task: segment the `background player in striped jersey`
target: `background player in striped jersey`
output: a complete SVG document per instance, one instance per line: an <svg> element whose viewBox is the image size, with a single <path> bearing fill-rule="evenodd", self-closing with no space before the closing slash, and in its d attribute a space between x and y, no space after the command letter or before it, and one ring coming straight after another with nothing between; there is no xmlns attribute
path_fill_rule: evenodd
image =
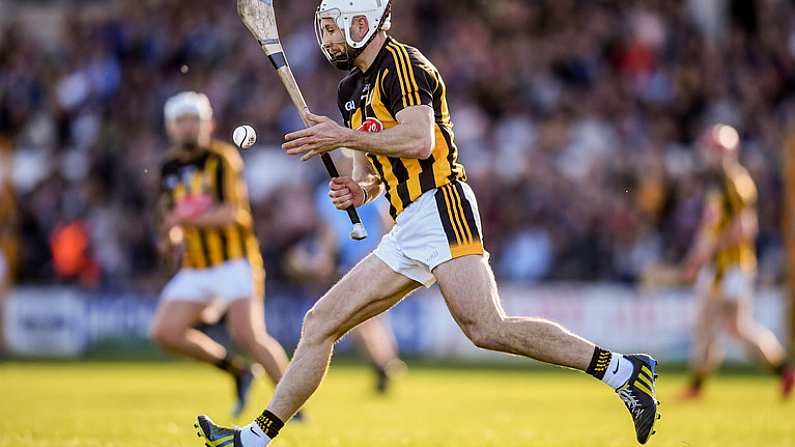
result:
<svg viewBox="0 0 795 447"><path fill-rule="evenodd" d="M615 389L631 414L639 443L647 442L658 416L654 382L656 361L648 355L624 355L605 350L550 321L537 318L507 316L502 307L494 278L483 244L476 198L466 181L465 170L458 160L444 82L436 67L416 49L403 44L386 35L391 25L390 2L378 0L324 0L317 9L316 22L319 44L327 59L338 68L351 71L339 84L338 103L347 127L341 126L329 118L305 112L312 127L286 135L285 152L307 159L343 147L354 150L353 176L334 178L330 183L331 200L339 209L366 204L384 192L396 224L371 254L362 260L322 297L307 314L298 348L267 409L254 421L241 429L216 426L207 416L199 416L196 424L209 446L261 447L269 444L282 427L316 390L326 373L336 340L358 325L389 309L417 288L437 283L452 315L471 342L482 348L530 357L545 362L586 371Z"/></svg>
<svg viewBox="0 0 795 447"><path fill-rule="evenodd" d="M173 144L161 168L162 213L161 240L162 251L179 255L182 267L164 288L152 330L152 338L162 349L215 365L235 378L237 402L232 413L237 415L242 411L255 371L243 359L228 352L224 347L193 327L211 321L225 314L229 333L236 346L251 355L252 359L263 367L274 383L278 382L289 360L280 344L266 333L264 322L264 269L257 239L253 231L251 211L242 174L242 160L234 147L212 138L213 125L211 104L203 93L183 92L169 99L165 106L167 132Z"/></svg>
<svg viewBox="0 0 795 447"><path fill-rule="evenodd" d="M728 125L718 124L706 130L701 142L701 153L708 170L708 188L703 210L700 230L685 262L684 273L689 280L697 277L696 292L700 301L696 327L695 346L692 358L692 380L683 395L684 399L700 396L705 378L720 363L723 353L717 337L724 330L740 342L751 357L768 367L780 377L783 397L788 397L795 383L795 372L787 362L784 348L772 332L755 321L752 313L754 281L757 265L755 242L758 227L756 206L757 190L753 180L738 158L740 140L738 132Z"/></svg>

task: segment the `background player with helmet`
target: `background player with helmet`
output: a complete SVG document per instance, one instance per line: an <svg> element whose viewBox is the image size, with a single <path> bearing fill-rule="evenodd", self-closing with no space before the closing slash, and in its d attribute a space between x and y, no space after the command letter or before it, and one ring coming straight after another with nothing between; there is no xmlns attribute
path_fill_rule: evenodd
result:
<svg viewBox="0 0 795 447"><path fill-rule="evenodd" d="M251 211L242 174L242 160L234 147L212 138L213 127L212 108L206 95L194 92L183 92L169 99L165 106L166 128L173 143L161 169L162 207L161 249L167 256L178 250L181 265L177 273L164 288L152 329L152 339L163 349L214 365L232 375L235 380L237 401L233 410L235 416L243 411L256 370L194 327L198 324L217 321L223 313L233 342L263 367L274 384L281 378L288 359L280 344L266 333L264 323L264 287L265 273L257 239L253 232Z"/></svg>
<svg viewBox="0 0 795 447"><path fill-rule="evenodd" d="M696 289L699 300L695 347L692 360L692 380L684 394L684 398L694 398L700 395L705 380L711 371L720 364L723 350L718 339L721 332L726 332L738 340L754 360L763 364L780 377L782 396L788 397L795 382L795 372L787 362L784 349L771 331L755 321L752 313L755 277L757 266L755 243L758 228L756 207L757 190L753 180L739 161L739 134L732 126L717 124L708 129L702 138L701 155L706 162L708 188L704 203L700 230L685 261L684 273L687 278L697 278Z"/></svg>

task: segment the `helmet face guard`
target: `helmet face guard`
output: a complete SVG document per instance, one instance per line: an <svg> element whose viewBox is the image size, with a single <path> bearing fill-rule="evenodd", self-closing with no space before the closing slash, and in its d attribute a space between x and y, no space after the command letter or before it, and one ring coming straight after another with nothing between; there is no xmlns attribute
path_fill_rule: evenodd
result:
<svg viewBox="0 0 795 447"><path fill-rule="evenodd" d="M357 51L348 44L347 39L347 35L340 26L342 13L338 8L321 12L319 8L315 16L315 31L317 42L323 54L326 58L335 68L346 71L353 69L353 62L363 49ZM345 51L341 53L333 53L323 42L323 19L332 19L336 25L346 37L345 39L333 43L344 45Z"/></svg>
<svg viewBox="0 0 795 447"><path fill-rule="evenodd" d="M343 70L349 70L353 68L355 59L360 55L380 30L388 30L391 25L391 0L384 2L380 0L360 0L356 2L336 0L324 0L317 9L315 16L315 31L318 44L322 52L328 61L337 68ZM324 19L332 19L344 36L344 41L334 42L345 45L345 53L333 54L323 43L323 34L322 23ZM351 32L354 20L359 17L367 17L369 29L366 34L359 40L354 40Z"/></svg>

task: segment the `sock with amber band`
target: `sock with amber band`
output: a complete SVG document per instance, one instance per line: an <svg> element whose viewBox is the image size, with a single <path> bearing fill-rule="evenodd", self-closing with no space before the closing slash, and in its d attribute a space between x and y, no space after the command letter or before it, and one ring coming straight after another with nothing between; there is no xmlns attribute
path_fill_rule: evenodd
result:
<svg viewBox="0 0 795 447"><path fill-rule="evenodd" d="M257 417L254 421L240 429L240 439L243 446L248 447L265 447L277 436L280 430L284 426L284 422L275 415L266 409L261 415Z"/></svg>
<svg viewBox="0 0 795 447"><path fill-rule="evenodd" d="M262 414L255 419L255 421L258 426L268 437L272 439L276 437L285 424L283 421L274 414L267 410L264 410Z"/></svg>
<svg viewBox="0 0 795 447"><path fill-rule="evenodd" d="M590 363L586 371L589 374L600 380L603 379L610 363L613 354L609 351L604 350L597 346L596 346Z"/></svg>
<svg viewBox="0 0 795 447"><path fill-rule="evenodd" d="M631 361L621 354L608 351L596 346L593 355L586 372L615 389L622 387L629 380L633 373L634 367Z"/></svg>

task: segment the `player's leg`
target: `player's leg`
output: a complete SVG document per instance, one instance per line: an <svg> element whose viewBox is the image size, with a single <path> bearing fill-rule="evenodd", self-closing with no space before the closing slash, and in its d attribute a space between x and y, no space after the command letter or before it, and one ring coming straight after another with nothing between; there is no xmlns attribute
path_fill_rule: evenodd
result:
<svg viewBox="0 0 795 447"><path fill-rule="evenodd" d="M494 277L486 257L481 255L470 255L456 258L438 265L433 272L453 317L470 340L481 348L525 356L548 363L578 369L597 377L615 389L631 413L639 442L645 443L653 432L654 423L658 417L654 383L656 361L645 355L626 356L604 350L565 329L558 324L541 318L507 316L501 306Z"/></svg>
<svg viewBox="0 0 795 447"><path fill-rule="evenodd" d="M202 302L173 299L162 301L157 310L150 333L152 341L165 351L186 356L196 360L214 364L221 362L226 357L226 349L205 334L193 328L200 320L200 316L208 304Z"/></svg>
<svg viewBox="0 0 795 447"><path fill-rule="evenodd" d="M241 259L226 262L214 268L208 286L213 295L219 298L226 313L226 327L231 338L237 347L250 355L255 362L261 365L274 383L278 382L286 368L287 356L280 344L266 333L265 328L263 300L264 300L264 271L258 258L253 263ZM238 358L233 364L238 367L233 372L236 401L232 411L233 416L238 417L245 408L251 386L257 374L255 368Z"/></svg>
<svg viewBox="0 0 795 447"><path fill-rule="evenodd" d="M322 382L328 368L334 345L342 336L361 323L387 310L421 284L395 272L376 256L371 254L359 263L324 295L306 314L298 347L267 408L254 422L240 429L232 429L218 426L205 416L198 416L196 425L205 439L212 441L216 439L236 439L246 447L261 447L267 445L276 436L283 425L300 409Z"/></svg>
<svg viewBox="0 0 795 447"><path fill-rule="evenodd" d="M741 342L749 354L755 359L760 360L772 368L782 364L785 356L783 347L772 332L767 328L755 321L745 301L731 301L726 303L726 328L731 335Z"/></svg>
<svg viewBox="0 0 795 447"><path fill-rule="evenodd" d="M482 348L530 357L547 363L574 368L585 371L591 362L595 348L594 344L571 333L556 323L539 318L511 317L506 315L499 301L497 286L485 256L471 255L450 260L436 267L433 272L453 317L466 335L475 345Z"/></svg>
<svg viewBox="0 0 795 447"><path fill-rule="evenodd" d="M694 346L691 358L691 380L681 397L688 399L699 397L704 382L708 376L720 363L723 356L723 349L719 342L719 337L722 323L723 307L723 300L718 296L705 291L700 299L696 317L694 336Z"/></svg>
<svg viewBox="0 0 795 447"><path fill-rule="evenodd" d="M411 291L417 288L419 284L393 271L382 261L373 255L369 255L327 292L306 315L302 329L301 339L288 369L283 379L277 386L276 392L268 408L274 414L285 421L295 413L311 395L323 379L327 369L334 343L350 330L365 321L391 308Z"/></svg>
<svg viewBox="0 0 795 447"><path fill-rule="evenodd" d="M263 367L270 380L275 384L280 380L286 368L288 361L288 357L280 343L266 332L264 321L263 303L262 299L250 298L242 298L233 301L229 306L227 317L227 325L230 336L238 348L248 353L254 361ZM236 417L241 414L247 404L250 388L256 376L254 368L248 367L235 376L236 402L231 413Z"/></svg>
<svg viewBox="0 0 795 447"><path fill-rule="evenodd" d="M355 341L375 368L377 376L376 390L381 393L385 393L389 386L391 376L398 370L405 366L399 357L397 343L393 333L383 317L379 316L366 321L354 329L351 334Z"/></svg>
<svg viewBox="0 0 795 447"><path fill-rule="evenodd" d="M264 272L260 269L248 280L253 282L253 288L249 295L234 300L229 306L227 326L231 337L237 346L249 353L253 359L263 367L274 384L279 383L289 361L287 355L279 342L267 333L265 325L264 308Z"/></svg>
<svg viewBox="0 0 795 447"><path fill-rule="evenodd" d="M211 298L212 292L207 288L207 284L213 282L213 270L182 270L166 285L161 297L161 303L155 316L151 332L151 339L164 350L184 355L213 365L236 378L251 370L244 360L230 352L204 333L195 328L202 323L206 323L215 311Z"/></svg>
<svg viewBox="0 0 795 447"><path fill-rule="evenodd" d="M751 300L747 299L730 300L725 305L726 327L729 333L742 344L746 351L753 359L761 362L781 379L782 393L784 397L788 397L795 383L795 373L787 361L785 350L772 331L760 324L753 318Z"/></svg>
<svg viewBox="0 0 795 447"><path fill-rule="evenodd" d="M772 332L767 328L759 324L753 317L752 304L754 289L753 285L754 279L754 273L736 266L727 271L724 280L724 286L726 297L724 306L725 326L729 333L742 344L747 352L756 360L762 362L780 377L784 397L788 396L795 383L795 374L787 361L784 348Z"/></svg>

